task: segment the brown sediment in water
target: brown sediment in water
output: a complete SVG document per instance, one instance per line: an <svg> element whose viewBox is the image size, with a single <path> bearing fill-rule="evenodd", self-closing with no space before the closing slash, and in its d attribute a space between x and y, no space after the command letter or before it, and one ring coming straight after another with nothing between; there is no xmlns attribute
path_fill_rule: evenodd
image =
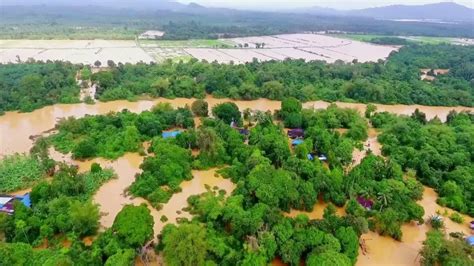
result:
<svg viewBox="0 0 474 266"><path fill-rule="evenodd" d="M135 102L124 101L98 102L93 105L88 105L84 103L76 104L58 104L42 108L29 113L8 112L4 115L0 117L0 155L11 154L17 152L28 152L32 145L32 141L28 137L38 135L50 129L54 128L59 119L71 116L78 117L82 117L87 114L91 115L104 114L113 111L120 111L123 109L127 109L133 112L139 112L151 109L151 107L158 103L169 103L174 107L183 107L186 105L190 106L195 99L187 99L183 98L169 99L160 98L152 100L142 100ZM378 111L387 111L392 113L410 115L416 108L425 113L428 119L438 116L441 120L445 120L448 113L452 110L460 111L465 110L474 111L474 108L462 107L438 107L414 105L384 105L376 104ZM241 110L248 108L253 110L268 111L274 111L280 109L281 104L280 101L274 101L266 99L261 99L249 101L235 100L225 98L218 99L208 95L205 99L209 104L210 109L217 104L231 101L237 104ZM348 103L336 102L338 106L346 108L353 108L362 113L365 111L365 104L355 103ZM314 102L308 102L303 104L305 108L326 108L330 103L319 100Z"/></svg>
<svg viewBox="0 0 474 266"><path fill-rule="evenodd" d="M367 251L365 255L359 249L359 256L356 265L420 265L420 257L418 254L422 247L422 243L426 237L426 233L430 230L430 226L426 224L419 225L414 222L402 225L402 233L403 231L402 241L397 241L389 237L381 236L376 233L370 232L361 236L361 239L365 240ZM431 216L438 212L442 214L446 211L450 214L454 210L440 206L436 202L438 195L432 188L424 187L423 199L418 202L424 208L425 212L424 217L425 221ZM447 234L454 232L461 232L467 235L470 235L469 223L473 218L463 214L464 220L464 224L459 224L455 223L448 218L449 215L443 218L445 225L445 230Z"/></svg>
<svg viewBox="0 0 474 266"><path fill-rule="evenodd" d="M89 171L92 163L98 163L103 167L112 168L117 174L117 178L109 181L100 187L93 197L94 202L100 205L100 210L102 215L100 221L102 227L107 228L111 227L116 216L123 206L129 204L138 205L143 204L147 205L155 221L154 228L155 237L167 223L176 223L176 218L192 218L190 214L180 210L188 206L187 198L192 195L200 194L206 192L206 186L212 187L216 186L230 194L235 186L231 181L216 175L216 169L200 171L196 170L192 170L193 180L181 182L182 191L174 194L161 210L154 209L144 198L133 198L125 193L126 189L135 181L135 175L141 171L139 167L145 158L135 153L128 153L114 161L98 158L86 161L77 161L70 159L70 156L65 156L53 150L49 150L52 157L57 160L62 159L68 163L79 166L79 172ZM167 217L169 221L163 222L159 221L163 214ZM181 211L179 215L176 211Z"/></svg>
<svg viewBox="0 0 474 266"><path fill-rule="evenodd" d="M283 215L293 218L300 214L304 214L308 216L311 220L319 219L323 219L324 210L325 210L328 205L329 204L325 202L320 198L313 208L313 211L310 212L292 209L289 213L284 212ZM338 216L342 216L346 214L345 209L344 207L336 207L336 213Z"/></svg>
<svg viewBox="0 0 474 266"><path fill-rule="evenodd" d="M184 218L191 219L193 215L181 210L188 205L187 202L187 198L192 195L197 195L206 192L206 186L213 188L215 186L226 191L227 195L231 193L236 185L229 180L218 176L216 176L216 169L212 169L208 170L192 170L193 180L181 182L182 191L173 195L170 199L168 203L164 204L162 209L159 211L160 217L155 218L155 231L160 233L165 224L171 223L175 223L177 218ZM164 223L160 221L161 215L165 215L168 219L168 221ZM181 211L178 215L177 211Z"/></svg>
<svg viewBox="0 0 474 266"><path fill-rule="evenodd" d="M127 109L133 112L139 112L150 109L156 104L162 102L170 103L174 107L190 106L195 99L161 99L145 100L134 102L123 101L99 102L93 105L82 104L58 104L42 108L29 113L8 112L0 118L0 156L16 153L28 152L32 145L32 140L28 137L38 135L55 127L58 120L69 116L80 117L87 115L103 114L113 111L119 111ZM117 173L118 178L108 182L101 187L94 197L94 201L101 205L101 212L106 213L101 219L101 224L106 227L111 226L115 216L121 209L124 204L135 204L148 203L143 199L138 198L132 199L124 194L124 190L134 181L135 174L139 172L139 166L144 158L136 154L127 154L117 160L111 161L100 158L84 162L68 161L79 166L80 171L89 170L92 162L97 162L104 166L112 167ZM404 225L403 229L404 235L402 243L371 233L364 235L370 253L366 256L359 256L358 265L391 264L399 262L413 264L426 231L425 225ZM215 185L230 191L234 188L234 184L227 180L213 176L215 170L208 171L193 171L194 179L183 183L183 191L174 195L160 212L148 205L155 220L155 235L160 231L164 224L159 221L162 215L168 216L169 222L174 222L178 216L176 212L187 205L186 200L190 195L201 193L205 191L204 184ZM384 111L397 114L409 115L417 109L425 113L428 119L439 117L443 122L450 110L463 111L474 111L473 107L438 107L414 105L386 105L376 104L378 113ZM217 99L207 95L206 100L211 108L216 104L233 101L242 110L248 108L253 110L268 111L280 110L281 102L264 99L249 101L236 101L229 99ZM425 195L420 204L425 207L425 211L430 214L426 209L436 208L436 193L425 188ZM357 109L361 114L365 112L366 105L358 103L345 103L337 102L338 107ZM303 103L304 108L327 108L330 103L321 101ZM317 204L315 210L308 215L311 217L320 218L324 209L322 204ZM376 153L377 146L380 151L380 145L375 142L376 136L372 137L369 130L370 148ZM448 219L445 219L448 228L459 228ZM185 217L190 214L182 212L178 217ZM288 215L297 215L296 210ZM468 226L463 224L464 228L468 230ZM19 193L27 192L30 190L24 190ZM64 160L69 160L65 155Z"/></svg>
<svg viewBox="0 0 474 266"><path fill-rule="evenodd" d="M377 138L379 132L374 128L369 128L368 131L368 138L363 144L363 149L361 150L355 148L352 155L353 160L351 166L352 167L353 167L359 164L366 155L369 150L375 155L380 156L381 156L381 151L382 145L378 142Z"/></svg>

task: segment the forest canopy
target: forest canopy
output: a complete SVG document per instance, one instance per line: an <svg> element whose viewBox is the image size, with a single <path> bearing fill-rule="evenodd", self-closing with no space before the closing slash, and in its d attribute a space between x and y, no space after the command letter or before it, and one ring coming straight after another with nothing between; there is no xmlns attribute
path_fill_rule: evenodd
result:
<svg viewBox="0 0 474 266"><path fill-rule="evenodd" d="M75 103L79 102L79 87L76 83L75 78L76 72L80 66L69 63L55 62L49 62L47 63L9 64L5 65L0 64L0 113L7 111L19 110L27 112L47 105L51 105L57 103Z"/></svg>
<svg viewBox="0 0 474 266"><path fill-rule="evenodd" d="M110 72L100 72L93 75L92 79L98 86L96 98L104 100L126 99L132 95L148 94L154 97L172 98L177 97L190 97L203 98L205 94L211 94L216 97L226 97L247 100L262 98L277 100L293 97L303 101L315 100L369 102L391 104L395 103L452 106L457 105L474 106L474 86L472 73L474 68L474 46L436 45L421 45L411 44L392 54L386 62L348 64L340 62L329 64L319 61L304 62L303 60L293 60L262 62L255 61L247 64L222 64L202 62L191 60L186 63L174 63L170 61L157 65L140 64L136 65L121 64ZM432 82L420 80L420 72L422 68L435 69L449 69L449 74L439 76Z"/></svg>
<svg viewBox="0 0 474 266"><path fill-rule="evenodd" d="M134 100L144 95L155 97L174 98L178 97L203 99L207 93L219 98L227 97L234 99L251 100L261 98L280 100L292 97L304 102L314 100L393 104L416 104L442 106L474 106L474 47L444 44L434 45L410 44L393 53L386 61L367 63L349 63L337 62L331 65L321 61L292 60L261 62L254 61L246 64L221 64L197 61L193 59L186 63L169 61L156 65L140 63L135 65L116 63L108 70L88 75L97 86L95 97L103 102L121 99ZM79 87L76 83L75 75L83 66L59 62L51 62L45 63L35 62L33 63L0 65L0 112L17 110L28 111L57 103L79 103ZM450 69L447 74L437 75L433 82L420 80L420 69Z"/></svg>

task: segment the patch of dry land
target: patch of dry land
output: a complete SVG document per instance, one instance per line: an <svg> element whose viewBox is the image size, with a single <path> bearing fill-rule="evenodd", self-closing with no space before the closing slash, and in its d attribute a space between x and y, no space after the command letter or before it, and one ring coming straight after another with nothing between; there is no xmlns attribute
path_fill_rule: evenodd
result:
<svg viewBox="0 0 474 266"><path fill-rule="evenodd" d="M243 63L252 61L255 57L258 61L293 59L303 59L308 61L315 60L321 60L332 63L338 60L349 62L356 60L360 62L374 62L380 59L384 59L388 57L392 51L398 50L398 47L392 46L378 45L317 34L283 34L285 35L262 36L227 39L226 41L230 41L234 43L236 48L226 49L194 48L185 48L186 52L195 58L226 63L232 61L235 63Z"/></svg>
<svg viewBox="0 0 474 266"><path fill-rule="evenodd" d="M136 45L135 41L115 40L0 40L0 63L13 63L24 62L31 58L32 59L44 61L53 60L69 61L73 63L93 64L98 60L105 66L108 60L112 60L116 63L130 63L147 62L155 61L152 57Z"/></svg>

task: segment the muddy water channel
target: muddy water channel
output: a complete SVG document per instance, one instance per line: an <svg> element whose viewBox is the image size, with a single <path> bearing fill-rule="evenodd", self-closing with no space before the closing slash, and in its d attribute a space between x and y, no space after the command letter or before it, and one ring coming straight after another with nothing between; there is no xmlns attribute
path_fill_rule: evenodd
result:
<svg viewBox="0 0 474 266"><path fill-rule="evenodd" d="M186 105L190 106L194 99L186 99L182 98L172 99L166 99L161 98L152 100L142 100L135 102L124 101L102 102L98 102L94 105L80 104L58 104L40 109L30 113L7 112L4 116L0 116L0 155L5 154L11 154L17 152L27 152L30 148L33 142L28 137L38 135L54 127L59 119L71 116L78 117L82 117L86 115L104 114L113 111L120 111L123 109L127 109L133 112L140 112L149 109L156 104L162 102L166 102L175 107L182 107ZM392 113L410 115L416 108L425 113L428 119L438 116L441 120L445 120L450 110L454 110L458 111L467 110L474 111L474 108L462 107L439 107L412 105L376 105L378 111L386 111ZM281 105L279 101L275 101L264 99L249 101L232 101L238 105L241 110L248 108L255 110L268 111L273 111L279 109ZM362 113L365 111L365 104L337 102L337 106L356 109ZM303 103L305 108L326 108L330 103L320 101ZM211 107L219 103L230 101L232 99L218 99L208 96L206 99Z"/></svg>
<svg viewBox="0 0 474 266"><path fill-rule="evenodd" d="M419 252L422 247L422 243L426 237L426 232L430 231L430 226L425 224L419 225L414 222L402 226L402 233L403 231L402 241L393 240L392 238L381 236L376 233L370 232L361 236L361 241L365 242L367 250L367 254L363 254L362 250L359 250L359 256L356 265L420 265L420 259ZM436 202L438 195L432 188L425 187L423 197L418 203L424 207L425 212L424 219L428 219L431 215L436 215L437 212L443 214L447 211L448 215L443 217L446 233L457 232L462 232L466 235L470 235L469 223L473 218L465 215L464 216L464 224L456 224L447 217L451 214L453 210L439 206Z"/></svg>
<svg viewBox="0 0 474 266"><path fill-rule="evenodd" d="M216 186L230 193L235 186L232 182L215 175L216 169L205 171L193 171L194 178L181 184L182 192L173 195L169 202L159 211L153 208L143 199L130 197L124 193L127 187L133 182L143 158L137 154L129 153L114 161L110 161L99 158L84 162L74 161L69 157L52 152L53 157L59 161L65 161L79 166L80 171L87 171L92 163L96 162L105 167L112 167L117 174L117 178L103 185L94 196L94 202L100 205L100 209L102 213L101 223L102 227L110 227L116 215L125 204L147 204L155 221L154 231L155 235L160 232L164 224L160 219L164 214L168 219L168 223L175 222L177 218L190 218L190 214L181 210L188 205L186 199L191 195L199 194L206 191L206 185L212 187ZM53 128L59 119L71 116L82 117L88 114L92 115L127 109L133 112L140 112L149 109L157 103L166 102L175 107L181 107L191 104L195 99L171 99L142 100L137 102L119 101L103 103L99 102L93 105L81 104L75 104L67 105L59 104L43 108L30 113L9 112L0 117L0 158L4 155L16 153L28 152L32 145L31 136L35 136ZM367 246L368 254L359 256L358 265L410 265L417 264L417 254L428 228L424 225L411 224L403 226L403 241L399 242L370 233L362 236ZM378 111L387 111L392 113L410 115L416 108L425 113L428 119L438 116L443 122L450 110L460 111L465 110L474 111L474 108L456 107L443 107L392 105L377 105ZM242 111L247 108L255 110L270 111L280 109L281 102L262 99L251 101L234 101ZM425 208L426 216L432 215L440 208L435 202L437 195L432 189L426 188L423 200L419 203ZM353 155L357 164L363 158L366 150L370 148L376 154L380 154L380 146L376 141L376 132L371 129L368 140L364 145L364 150ZM326 204L319 202L311 213L305 213L313 219L321 218ZM448 232L455 231L464 231L469 234L467 225L457 225L445 218ZM343 103L335 103L340 107L356 109L362 113L366 110L364 104ZM304 103L304 108L325 108L330 104L322 101ZM230 99L218 99L208 96L206 99L211 107L219 103L230 101ZM292 211L288 216L293 216L304 212ZM345 210L338 208L338 214L343 215ZM466 223L472 218L466 217Z"/></svg>
<svg viewBox="0 0 474 266"><path fill-rule="evenodd" d="M165 224L170 223L175 223L177 218L186 218L191 219L191 215L181 209L187 206L187 198L192 195L200 194L206 192L206 186L212 188L215 186L225 190L227 194L231 193L235 186L230 180L224 179L216 174L216 169L212 169L204 171L192 171L193 179L189 181L184 181L181 185L182 191L173 195L168 203L164 204L162 209L159 211L151 206L147 201L141 198L133 198L126 194L126 189L132 184L135 179L135 175L140 172L139 166L145 158L135 153L128 153L114 161L98 158L86 161L74 161L67 155L63 155L50 148L51 157L57 161L63 161L69 164L73 164L79 166L79 172L89 171L92 163L98 163L103 167L112 168L117 174L117 178L110 181L103 185L96 193L93 198L94 202L100 205L101 214L102 214L100 221L102 227L107 228L112 226L115 217L125 204L130 204L137 205L146 204L155 220L154 231L155 235L160 232ZM161 222L160 219L163 215L168 218L168 222Z"/></svg>

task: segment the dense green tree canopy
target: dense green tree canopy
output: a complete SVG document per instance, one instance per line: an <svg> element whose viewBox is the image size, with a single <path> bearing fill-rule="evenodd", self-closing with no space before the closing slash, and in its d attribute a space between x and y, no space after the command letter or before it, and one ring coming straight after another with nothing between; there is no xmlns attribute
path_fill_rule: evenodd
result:
<svg viewBox="0 0 474 266"><path fill-rule="evenodd" d="M383 153L388 155L405 169L414 169L420 181L437 189L440 195L439 203L465 213L472 215L474 210L472 205L474 193L472 183L474 179L473 171L474 147L474 116L469 113L457 113L453 112L448 116L447 124L441 124L436 120L426 122L419 119L422 114L408 118L384 114L376 114L373 118L377 125L385 129L380 137L383 147Z"/></svg>
<svg viewBox="0 0 474 266"><path fill-rule="evenodd" d="M70 103L79 102L79 87L76 83L75 76L80 66L57 61L59 62L40 63L16 64L0 65L0 114L5 111L17 110L26 111L31 111L38 108L56 103Z"/></svg>
<svg viewBox="0 0 474 266"><path fill-rule="evenodd" d="M164 251L164 257L167 265L174 266L182 265L184 266L203 265L205 261L207 253L208 246L206 235L206 231L198 225L194 224L185 224L177 227L173 225L168 225L168 227L164 229L163 245L165 246Z"/></svg>
<svg viewBox="0 0 474 266"><path fill-rule="evenodd" d="M118 239L123 243L131 247L137 248L143 246L146 242L152 238L153 234L153 227L154 223L153 218L150 214L150 212L145 204L139 206L127 205L118 213L115 219L113 224L112 229L116 234Z"/></svg>

